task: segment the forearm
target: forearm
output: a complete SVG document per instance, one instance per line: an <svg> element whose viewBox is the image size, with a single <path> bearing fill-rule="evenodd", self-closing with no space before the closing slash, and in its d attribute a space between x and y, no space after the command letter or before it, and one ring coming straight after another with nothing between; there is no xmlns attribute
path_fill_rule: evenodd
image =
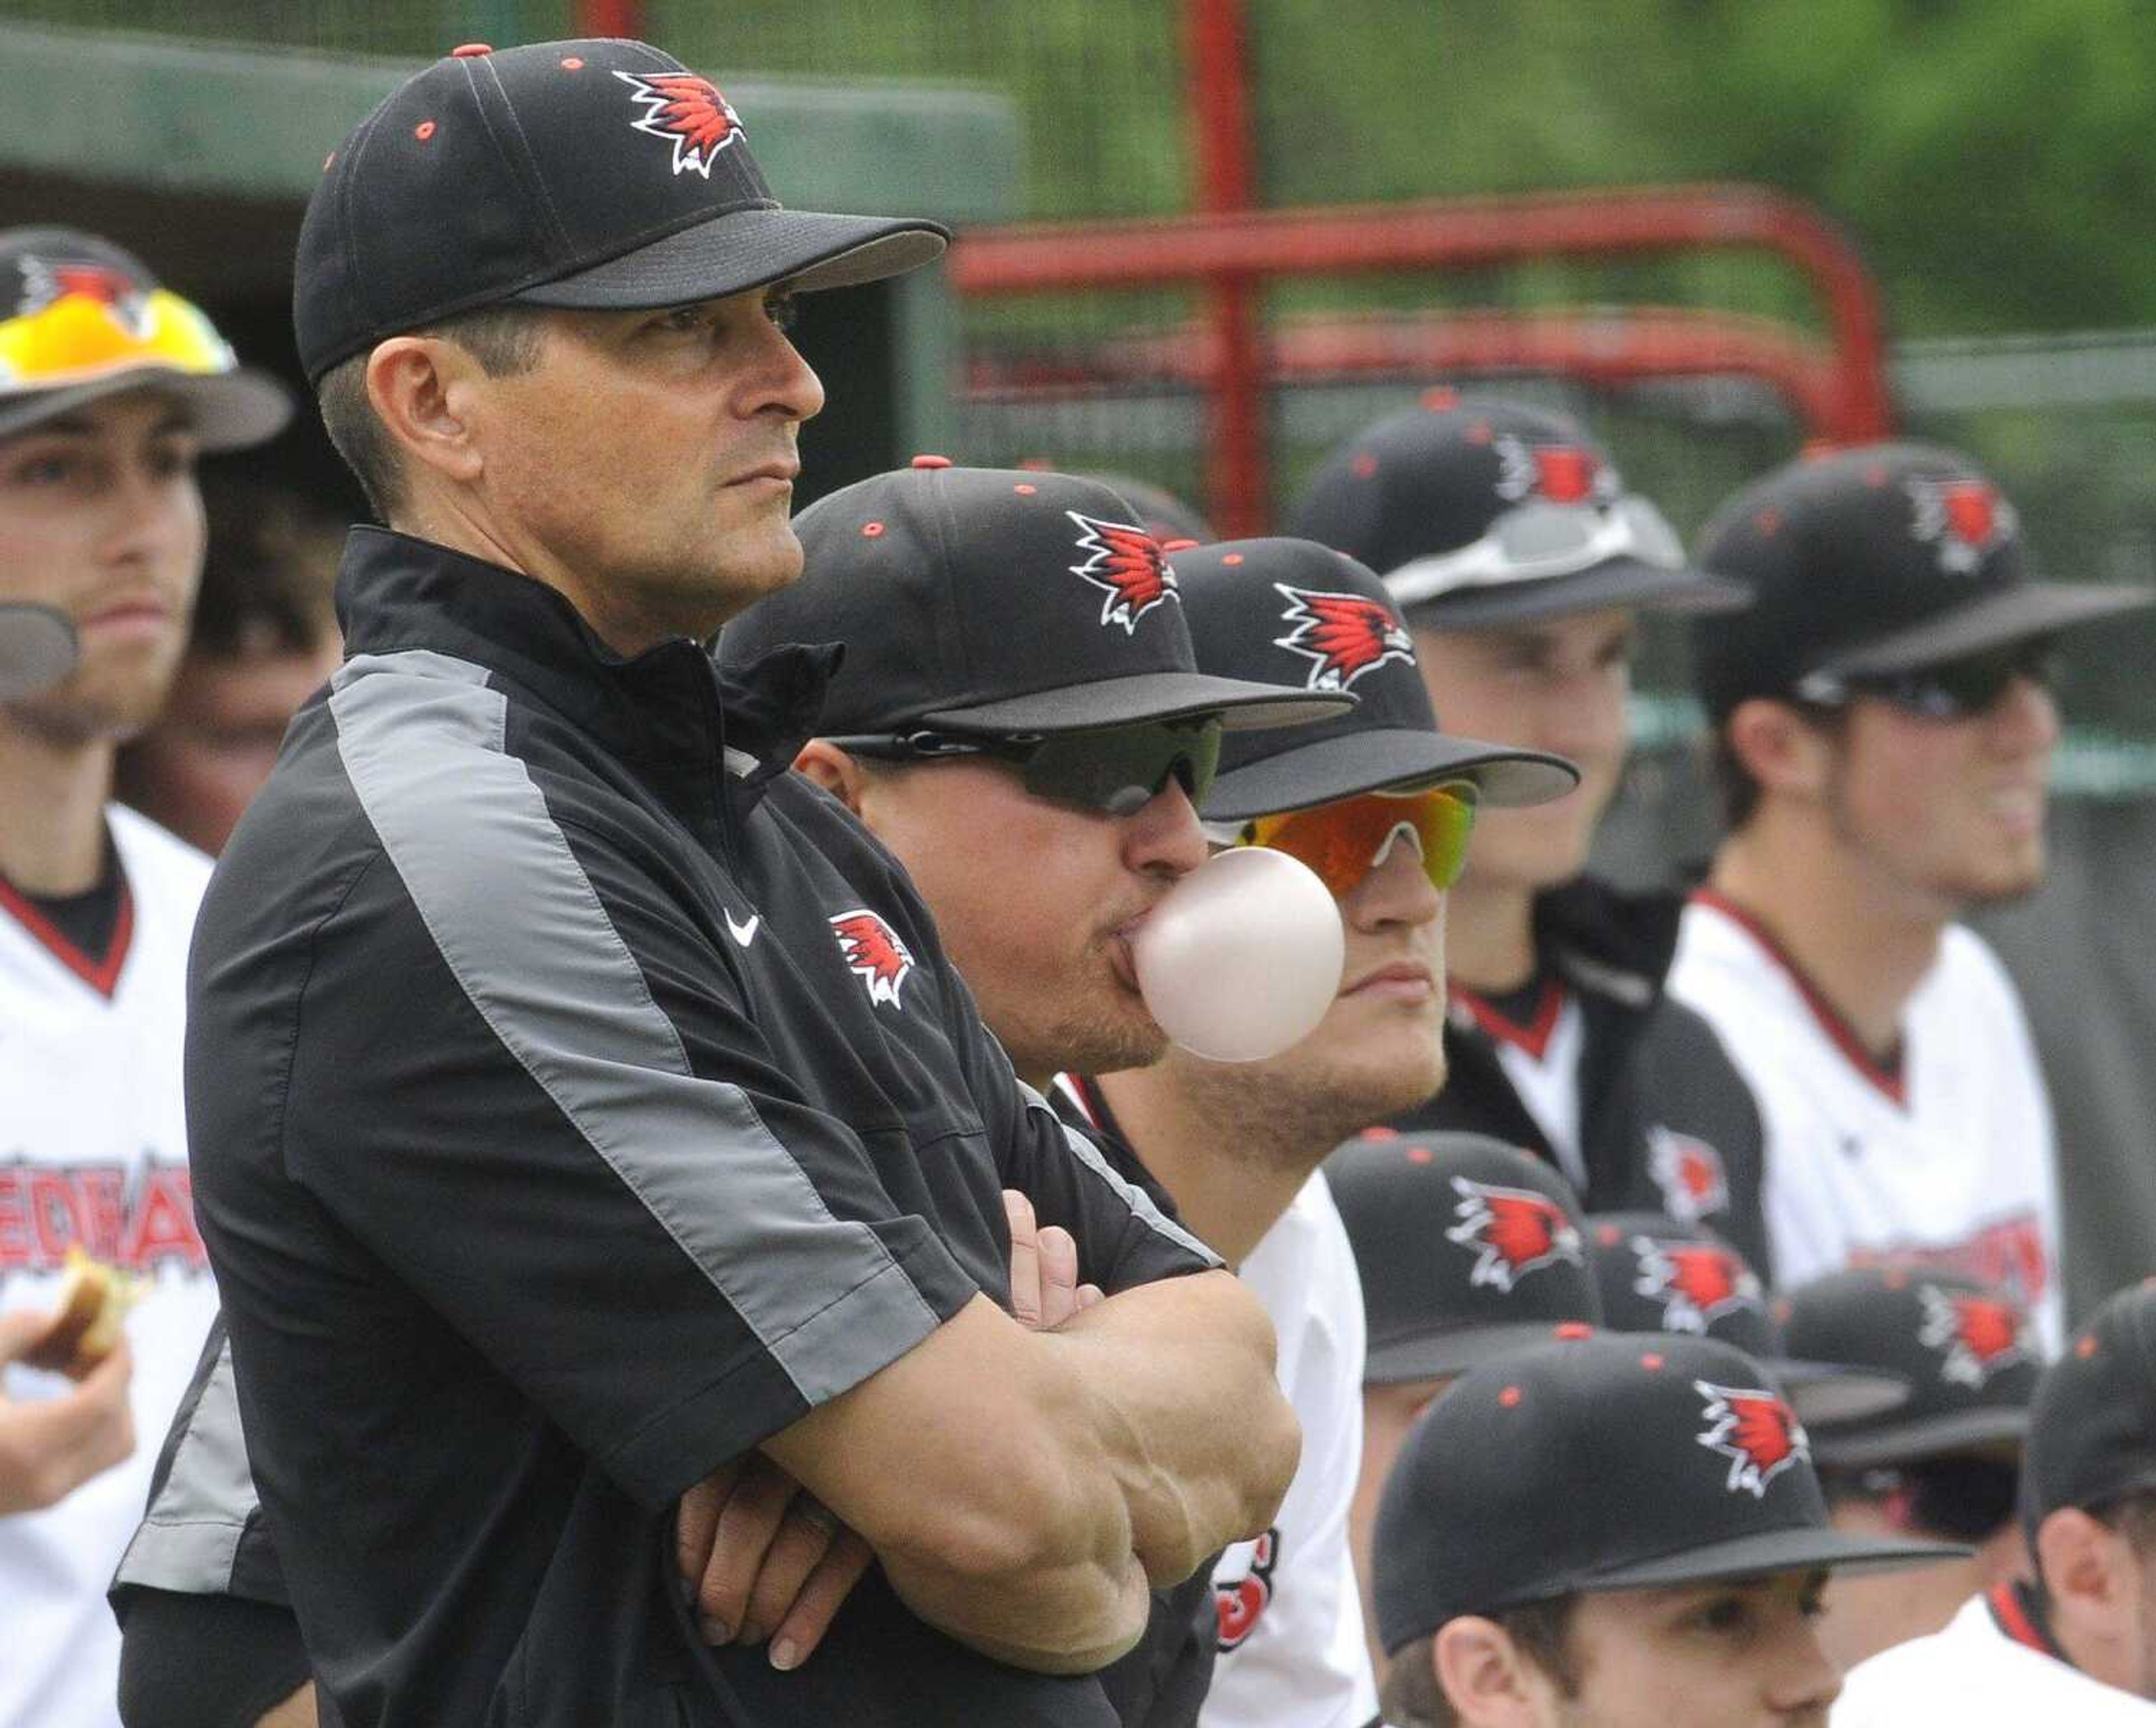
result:
<svg viewBox="0 0 2156 1728"><path fill-rule="evenodd" d="M1085 1390L1096 1433L1128 1512L1132 1546L1155 1586L1178 1582L1221 1546L1261 1533L1276 1512L1300 1456L1300 1430L1274 1376L1276 1340L1262 1306L1229 1274L1221 1271L1163 1281L1120 1294L1042 1336Z"/></svg>
<svg viewBox="0 0 2156 1728"><path fill-rule="evenodd" d="M1147 1574L1126 1541L1119 1554L1102 1553L998 1579L957 1575L941 1566L910 1565L903 1557L886 1556L884 1566L895 1590L922 1619L980 1653L1016 1667L1043 1674L1084 1674L1104 1667L1135 1645L1145 1632L1151 1600Z"/></svg>

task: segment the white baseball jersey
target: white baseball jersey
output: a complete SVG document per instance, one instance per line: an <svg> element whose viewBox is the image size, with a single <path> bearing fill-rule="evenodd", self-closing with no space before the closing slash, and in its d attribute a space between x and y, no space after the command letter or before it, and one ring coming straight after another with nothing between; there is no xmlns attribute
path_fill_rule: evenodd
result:
<svg viewBox="0 0 2156 1728"><path fill-rule="evenodd" d="M70 1243L141 1276L149 1286L126 1322L135 1360L131 1390L136 1449L132 1457L46 1510L0 1518L0 1619L7 1631L0 1665L0 1728L115 1728L119 1634L104 1592L143 1510L153 1464L216 1308L216 1290L194 1220L185 1146L182 1075L184 966L195 912L210 869L208 859L131 812L115 806L106 813L126 882L120 926L104 962L81 953L18 896L0 886L0 1307L51 1306ZM5 1378L10 1398L37 1399L67 1388L64 1379L16 1367Z"/></svg>
<svg viewBox="0 0 2156 1728"><path fill-rule="evenodd" d="M1277 1377L1302 1426L1302 1455L1275 1524L1262 1537L1227 1549L1214 1572L1221 1640L1213 1683L1198 1718L1202 1728L1361 1728L1377 1714L1376 1695L1348 1542L1348 1513L1361 1459L1365 1331L1359 1279L1343 1225L1322 1176L1314 1175L1237 1270L1265 1307L1278 1336Z"/></svg>
<svg viewBox="0 0 2156 1728"><path fill-rule="evenodd" d="M2050 1351L2061 1347L2064 1320L2053 1126L2046 1095L2019 997L1997 958L1976 934L1956 925L1944 930L1937 961L1911 996L1902 1015L1900 1073L1882 1072L1830 1005L1763 931L1729 902L1702 892L1686 908L1669 989L1711 1022L1756 1098L1764 1130L1763 1208L1778 1284L1787 1286L1851 1264L1892 1259L1951 1268L2012 1290L2028 1306Z"/></svg>
<svg viewBox="0 0 2156 1728"><path fill-rule="evenodd" d="M1943 1631L1885 1650L1851 1669L1830 1718L1830 1728L1928 1728L1942 1723L1971 1728L2156 1728L2156 1704L2094 1680L2044 1648L2041 1640L2017 1635L2001 1618L2012 1614L2012 1603L1997 1603L1995 1592L1971 1598Z"/></svg>
<svg viewBox="0 0 2156 1728"><path fill-rule="evenodd" d="M1455 987L1455 1010L1465 1013L1489 1035L1501 1069L1548 1142L1559 1169L1578 1193L1588 1192L1589 1174L1582 1144L1580 1069L1586 1047L1586 1019L1574 992L1553 984L1545 996L1543 1015L1535 1027L1516 1027L1470 992Z"/></svg>

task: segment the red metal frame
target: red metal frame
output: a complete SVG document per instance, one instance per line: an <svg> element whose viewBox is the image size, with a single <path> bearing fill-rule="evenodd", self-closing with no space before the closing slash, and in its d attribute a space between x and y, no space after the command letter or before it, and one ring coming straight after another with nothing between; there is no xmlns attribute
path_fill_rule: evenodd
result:
<svg viewBox="0 0 2156 1728"><path fill-rule="evenodd" d="M1828 386L1810 409L1814 435L1842 443L1882 438L1892 425L1885 377L1883 319L1873 283L1854 248L1813 208L1774 190L1738 183L1581 194L1291 209L1143 220L972 229L952 248L950 277L960 294L978 297L1393 272L1474 270L1548 257L1607 257L1730 249L1761 249L1785 259L1810 281L1820 298L1832 344ZM1215 487L1212 500L1230 531L1247 531L1250 505L1267 495L1262 423L1230 446L1224 408L1232 372L1248 381L1259 369L1223 339L1209 384L1214 400L1215 458L1238 469L1230 483Z"/></svg>

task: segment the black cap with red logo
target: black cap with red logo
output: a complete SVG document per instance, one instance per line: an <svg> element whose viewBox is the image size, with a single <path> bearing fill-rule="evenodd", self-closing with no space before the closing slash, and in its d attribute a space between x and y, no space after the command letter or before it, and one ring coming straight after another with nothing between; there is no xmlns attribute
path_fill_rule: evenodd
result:
<svg viewBox="0 0 2156 1728"><path fill-rule="evenodd" d="M1859 1419L1899 1408L1910 1398L1908 1382L1892 1371L1797 1358L1789 1351L1761 1280L1743 1255L1707 1228L1651 1211L1589 1214L1584 1232L1606 1328L1621 1332L1697 1333L1741 1348L1765 1366L1807 1424Z"/></svg>
<svg viewBox="0 0 2156 1728"><path fill-rule="evenodd" d="M947 233L931 221L794 212L778 205L747 146L750 126L713 84L649 44L593 38L491 49L472 44L416 74L382 102L331 154L306 212L295 262L295 313L300 357L311 380L385 337L498 301L579 309L634 309L692 303L783 281L804 292L875 280L929 263L944 249Z"/></svg>
<svg viewBox="0 0 2156 1728"><path fill-rule="evenodd" d="M2024 1520L2031 1532L2051 1512L2069 1506L2092 1508L2127 1495L2156 1492L2156 1279L2116 1293L2098 1307L2058 1360L2044 1371L2034 1395L2022 1476Z"/></svg>
<svg viewBox="0 0 2156 1728"><path fill-rule="evenodd" d="M1550 1336L1553 1325L1599 1325L1602 1313L1586 1259L1578 1202L1561 1175L1532 1154L1486 1136L1461 1132L1402 1133L1375 1129L1336 1149L1322 1167L1354 1252L1363 1293L1367 1324L1366 1384L1396 1384L1456 1375L1480 1361Z"/></svg>
<svg viewBox="0 0 2156 1728"><path fill-rule="evenodd" d="M2017 512L1974 464L1952 450L1912 443L1858 447L1790 463L1743 490L1722 506L1702 534L1697 556L1702 567L1750 590L1754 604L1738 613L1697 620L1691 629L1694 674L1699 695L1717 721L1747 698L1839 695L1843 681L1922 669L2150 603L2151 595L2138 587L2040 582L2030 577Z"/></svg>
<svg viewBox="0 0 2156 1728"><path fill-rule="evenodd" d="M1292 518L1291 531L1348 553L1377 571L1418 625L1447 630L1508 624L1613 606L1689 612L1743 604L1743 589L1708 578L1687 564L1680 537L1647 499L1627 491L1609 454L1570 417L1524 404L1435 390L1415 407L1372 424L1336 452L1320 470Z"/></svg>
<svg viewBox="0 0 2156 1728"><path fill-rule="evenodd" d="M1352 707L1355 695L1208 675L1198 669L1174 567L1118 495L1098 483L1050 472L965 469L927 455L908 468L865 479L821 499L795 520L805 571L795 584L758 601L724 628L720 651L728 663L744 664L786 643L843 643L846 654L827 695L819 728L825 735L892 734L914 731L992 736L1045 735L1218 712L1227 729L1300 725Z"/></svg>
<svg viewBox="0 0 2156 1728"><path fill-rule="evenodd" d="M1603 1333L1546 1343L1483 1363L1440 1395L1408 1435L1383 1491L1374 1532L1373 1578L1380 1640L1389 1653L1464 1614L1486 1615L1577 1592L1682 1586L1825 1568L1887 1569L1956 1557L1968 1550L1913 1541L1859 1537L1831 1528L1804 1425L1758 1361L1719 1341L1661 1335Z"/></svg>
<svg viewBox="0 0 2156 1728"><path fill-rule="evenodd" d="M1801 1356L1882 1369L1902 1376L1910 1388L1906 1404L1876 1417L1815 1426L1815 1452L1822 1465L1849 1470L1898 1466L1966 1452L2012 1459L2020 1455L2043 1356L2027 1312L2005 1292L1958 1274L1900 1266L1849 1269L1807 1282L1778 1298L1772 1308L1789 1349Z"/></svg>
<svg viewBox="0 0 2156 1728"><path fill-rule="evenodd" d="M1406 791L1446 782L1470 782L1483 803L1514 807L1542 803L1568 792L1578 782L1578 770L1559 756L1442 733L1404 622L1382 582L1354 560L1310 541L1271 537L1175 548L1174 562L1199 664L1209 674L1355 695L1353 710L1293 731L1246 734L1224 741L1219 772L1203 810L1207 817L1229 822L1296 810L1378 790Z"/></svg>

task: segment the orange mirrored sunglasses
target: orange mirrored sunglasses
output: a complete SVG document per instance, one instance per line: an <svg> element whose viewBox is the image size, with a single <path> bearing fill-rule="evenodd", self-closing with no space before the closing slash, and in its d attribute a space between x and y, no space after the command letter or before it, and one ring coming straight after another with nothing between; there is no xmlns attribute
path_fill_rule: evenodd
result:
<svg viewBox="0 0 2156 1728"><path fill-rule="evenodd" d="M1282 851L1309 867L1337 897L1345 896L1389 855L1392 847L1404 838L1416 848L1424 874L1440 892L1454 885L1464 865L1476 809L1476 789L1464 782L1402 796L1373 793L1306 809L1256 819L1245 825L1237 843Z"/></svg>
<svg viewBox="0 0 2156 1728"><path fill-rule="evenodd" d="M113 372L148 366L192 376L214 376L234 371L237 359L204 313L187 301L164 290L154 290L125 307L90 294L67 293L33 311L0 321L0 392L50 389L88 382Z"/></svg>

